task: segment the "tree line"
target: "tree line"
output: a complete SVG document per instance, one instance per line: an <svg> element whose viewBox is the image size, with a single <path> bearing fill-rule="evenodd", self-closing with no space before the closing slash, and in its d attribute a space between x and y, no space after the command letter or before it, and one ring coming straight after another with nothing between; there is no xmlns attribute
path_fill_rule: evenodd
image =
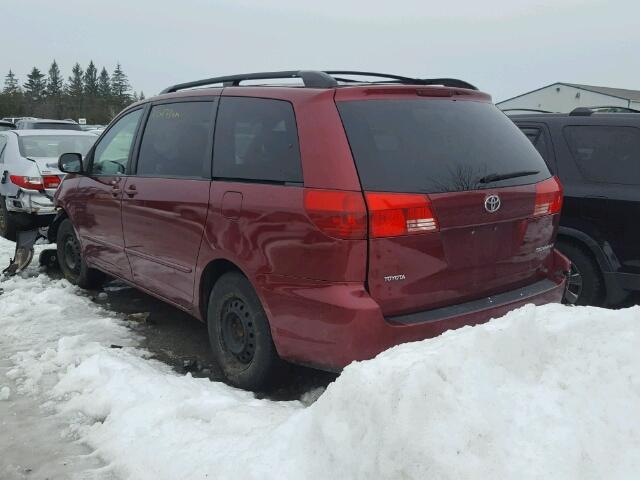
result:
<svg viewBox="0 0 640 480"><path fill-rule="evenodd" d="M4 85L0 94L0 118L29 116L41 118L62 119L71 119L86 118L88 124L107 124L118 112L131 103L145 98L142 91L138 94L132 90L127 77L119 63L110 75L104 66L99 73L93 61L83 70L79 63L75 64L66 82L55 59L46 75L34 66L22 85L11 69L5 77Z"/></svg>

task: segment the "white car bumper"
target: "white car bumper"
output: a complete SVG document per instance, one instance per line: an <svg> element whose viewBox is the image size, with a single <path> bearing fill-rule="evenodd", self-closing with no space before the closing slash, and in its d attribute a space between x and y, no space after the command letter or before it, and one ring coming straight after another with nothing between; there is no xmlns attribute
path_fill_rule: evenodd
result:
<svg viewBox="0 0 640 480"><path fill-rule="evenodd" d="M46 190L47 195L37 191L22 190L22 188L15 197L7 197L6 199L7 211L39 215L50 215L56 213L53 203L51 199L56 190Z"/></svg>

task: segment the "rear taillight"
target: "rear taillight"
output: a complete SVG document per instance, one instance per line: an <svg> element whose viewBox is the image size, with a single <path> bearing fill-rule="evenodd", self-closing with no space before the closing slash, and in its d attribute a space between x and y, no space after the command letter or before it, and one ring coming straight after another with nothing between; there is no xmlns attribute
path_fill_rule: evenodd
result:
<svg viewBox="0 0 640 480"><path fill-rule="evenodd" d="M563 197L563 193L562 186L559 180L555 176L536 184L536 197L533 215L535 217L560 213L562 207Z"/></svg>
<svg viewBox="0 0 640 480"><path fill-rule="evenodd" d="M11 175L10 179L12 183L24 189L33 190L54 189L58 188L61 182L60 178L58 176L54 175L39 177L32 177Z"/></svg>
<svg viewBox="0 0 640 480"><path fill-rule="evenodd" d="M44 186L42 177L33 177L12 175L10 177L11 182L21 188L31 190L40 190L44 189Z"/></svg>
<svg viewBox="0 0 640 480"><path fill-rule="evenodd" d="M418 194L386 193L367 192L365 196L369 213L369 232L371 237L390 237L424 233L438 230L438 224L428 195Z"/></svg>
<svg viewBox="0 0 640 480"><path fill-rule="evenodd" d="M47 189L54 189L58 188L61 182L61 180L59 176L55 175L50 175L52 176L43 176L42 178L44 186Z"/></svg>
<svg viewBox="0 0 640 480"><path fill-rule="evenodd" d="M304 189L304 203L306 211L309 217L318 228L331 237L343 239L366 239L366 209L361 192L314 189Z"/></svg>

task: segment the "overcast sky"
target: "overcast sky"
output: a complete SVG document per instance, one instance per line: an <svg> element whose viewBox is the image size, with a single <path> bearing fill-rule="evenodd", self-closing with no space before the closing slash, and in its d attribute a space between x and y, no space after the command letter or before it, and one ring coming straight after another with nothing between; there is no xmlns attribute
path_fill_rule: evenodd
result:
<svg viewBox="0 0 640 480"><path fill-rule="evenodd" d="M149 96L174 83L225 74L284 69L356 69L425 77L455 76L475 84L498 101L558 81L636 89L640 89L640 1L565 0L545 1L498 0L394 0L386 2L353 0L286 0L275 2L248 0L103 0L0 0L0 28L5 47L0 55L0 72L4 78L10 68L19 75L21 83L34 65L46 72L54 57L67 77L76 60L84 67L91 60L110 71L120 62L134 89Z"/></svg>

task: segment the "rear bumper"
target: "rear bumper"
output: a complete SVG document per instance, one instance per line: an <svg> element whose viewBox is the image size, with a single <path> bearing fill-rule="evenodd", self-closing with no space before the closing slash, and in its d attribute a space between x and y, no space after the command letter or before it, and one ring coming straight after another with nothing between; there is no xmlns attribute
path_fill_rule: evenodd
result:
<svg viewBox="0 0 640 480"><path fill-rule="evenodd" d="M7 197L6 200L7 210L13 212L20 213L24 213L36 215L52 215L56 213L52 200L46 195L37 191L19 190L17 195L14 197ZM50 191L51 197L55 191L55 190Z"/></svg>
<svg viewBox="0 0 640 480"><path fill-rule="evenodd" d="M385 318L378 305L368 294L362 284L352 283L339 284L314 282L309 280L297 281L294 286L289 279L270 276L261 284L261 296L271 322L273 339L280 356L290 361L332 370L339 370L353 361L371 359L381 352L398 344L435 337L448 330L485 322L526 304L536 304L559 303L562 299L565 287L565 273L570 266L566 258L554 251L553 258L553 268L549 270L547 277L526 287L470 302L403 316Z"/></svg>

